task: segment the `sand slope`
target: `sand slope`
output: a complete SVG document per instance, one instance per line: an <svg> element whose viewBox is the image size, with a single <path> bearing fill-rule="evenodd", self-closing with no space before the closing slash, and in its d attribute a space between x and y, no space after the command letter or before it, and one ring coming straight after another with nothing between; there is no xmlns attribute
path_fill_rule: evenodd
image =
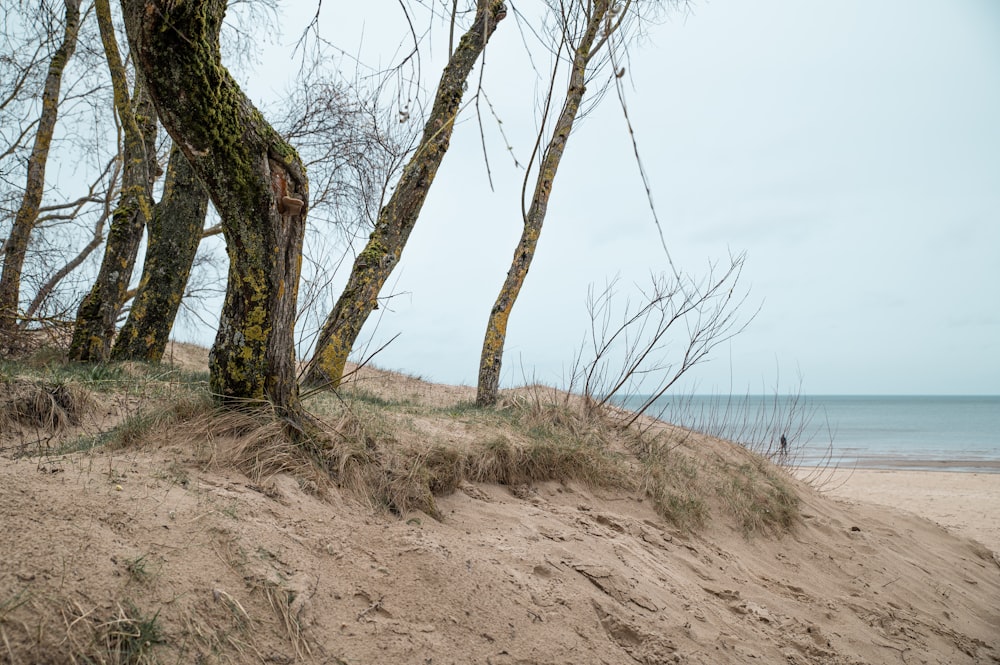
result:
<svg viewBox="0 0 1000 665"><path fill-rule="evenodd" d="M954 533L978 540L994 551L1000 551L1000 473L855 469L823 473L821 486L829 495L857 502L872 503L892 507L926 517L947 527Z"/></svg>
<svg viewBox="0 0 1000 665"><path fill-rule="evenodd" d="M135 626L125 619L156 617L159 644L150 644L144 663L394 663L435 664L742 663L843 664L1000 663L1000 560L986 547L913 514L865 503L847 504L794 481L802 499L801 517L788 535L747 537L721 516L695 535L672 528L636 493L590 489L574 483L508 487L467 483L438 502L443 521L418 513L397 517L376 512L334 491L320 498L283 473L257 486L239 473L195 463L189 442L175 440L159 447L0 461L0 663L71 663L70 654L107 655L107 641ZM438 400L433 385L419 390Z"/></svg>
<svg viewBox="0 0 1000 665"><path fill-rule="evenodd" d="M6 462L0 468L0 519L2 523L0 613L7 663L55 662L68 623L86 640L82 624L110 620L126 598L148 613L158 612L168 643L160 647L162 662L289 662L298 655L311 662L375 663L746 663L1000 663L1000 566L990 551L917 517L871 506L845 506L804 490L804 519L790 536L749 540L722 525L694 537L671 530L637 497L610 495L552 483L524 491L520 499L505 488L467 485L442 503L443 523L418 514L395 520L336 499L323 501L301 491L293 479L279 476L266 488L248 486L245 478L188 471L178 481L176 457L147 453L50 463ZM128 567L142 556L145 574L133 576Z"/></svg>

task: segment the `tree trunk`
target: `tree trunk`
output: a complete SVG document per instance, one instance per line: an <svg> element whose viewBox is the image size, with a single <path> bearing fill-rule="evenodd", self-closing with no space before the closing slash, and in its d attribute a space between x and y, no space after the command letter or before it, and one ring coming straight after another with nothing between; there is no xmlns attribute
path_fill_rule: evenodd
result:
<svg viewBox="0 0 1000 665"><path fill-rule="evenodd" d="M134 98L129 98L125 68L119 53L108 0L95 0L95 7L114 92L115 108L123 130L123 175L121 196L113 215L102 263L94 285L79 307L69 352L70 359L81 362L99 362L107 359L115 332L117 317L124 303L144 229L152 214L152 187L155 170L156 119L151 100L140 75L136 76Z"/></svg>
<svg viewBox="0 0 1000 665"><path fill-rule="evenodd" d="M295 376L293 335L305 214L308 203L308 183L299 156L263 118L221 63L218 34L226 7L226 0L123 0L133 55L145 78L161 121L205 185L221 218L230 262L227 289L216 340L210 356L211 388L222 400L270 400L281 412L297 418L299 405Z"/></svg>
<svg viewBox="0 0 1000 665"><path fill-rule="evenodd" d="M111 355L112 360L140 360L158 363L162 359L176 315L180 306L200 241L208 206L208 193L175 143L171 151L162 198L155 208L148 227L148 241L142 276L127 319L116 340Z"/></svg>
<svg viewBox="0 0 1000 665"><path fill-rule="evenodd" d="M511 267L490 314L482 348L477 387L477 405L481 407L496 405L498 395L502 358L509 316L529 270L545 218L554 180L582 100L586 90L587 65L592 55L591 50L611 5L605 0L596 2L591 8L585 31L579 44L575 47L569 85L564 103L553 132L540 161L533 197L529 208L524 217L522 234L514 254Z"/></svg>
<svg viewBox="0 0 1000 665"><path fill-rule="evenodd" d="M63 73L75 49L80 26L80 0L65 0L65 25L62 43L51 58L41 100L42 109L32 151L27 166L27 180L24 194L9 237L3 247L4 260L2 273L0 277L0 342L16 328L20 291L20 281L31 232L35 227L44 190L47 159L58 115L59 98Z"/></svg>
<svg viewBox="0 0 1000 665"><path fill-rule="evenodd" d="M440 80L431 114L426 123L421 142L405 168L390 200L380 212L375 228L366 246L356 259L344 291L324 323L305 377L305 384L313 386L338 387L349 354L365 322L377 305L377 297L399 259L448 147L469 74L500 21L506 16L505 3L498 0L479 0L474 21L451 56Z"/></svg>

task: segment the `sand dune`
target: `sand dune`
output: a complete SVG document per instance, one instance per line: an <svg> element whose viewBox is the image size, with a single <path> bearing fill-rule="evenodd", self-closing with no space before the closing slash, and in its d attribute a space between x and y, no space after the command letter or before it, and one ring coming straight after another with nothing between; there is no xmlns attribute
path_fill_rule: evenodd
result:
<svg viewBox="0 0 1000 665"><path fill-rule="evenodd" d="M440 521L418 512L393 517L334 489L322 493L302 479L282 472L258 482L195 454L196 441L165 431L157 442L125 449L14 458L8 446L0 459L0 663L62 663L84 653L117 653L133 632L146 644L142 662L226 663L613 664L626 663L973 664L1000 663L1000 560L986 545L997 547L997 476L863 472L824 479L820 491L789 478L800 498L799 515L788 532L749 536L722 511L713 511L705 526L688 532L670 524L635 490L594 489L576 482L505 486L466 482L437 501ZM462 396L464 389L444 388L401 377L384 381L414 400L445 404ZM740 460L747 454L718 441L692 440L685 444L703 456ZM156 634L143 633L141 620L155 617Z"/></svg>

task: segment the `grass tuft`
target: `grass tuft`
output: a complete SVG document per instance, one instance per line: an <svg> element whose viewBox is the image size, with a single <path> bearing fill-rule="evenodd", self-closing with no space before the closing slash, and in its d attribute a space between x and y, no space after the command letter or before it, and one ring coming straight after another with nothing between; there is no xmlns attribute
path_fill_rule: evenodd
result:
<svg viewBox="0 0 1000 665"><path fill-rule="evenodd" d="M756 535L777 534L792 528L798 514L798 496L777 467L764 458L752 453L740 450L737 464L717 454L699 453L698 444L684 432L660 433L660 438L644 442L633 449L642 466L641 489L651 500L660 515L680 528L691 531L704 527L713 512L729 514L747 539Z"/></svg>
<svg viewBox="0 0 1000 665"><path fill-rule="evenodd" d="M756 458L747 463L727 466L721 475L723 479L720 489L720 495L740 526L745 536L780 532L792 527L798 514L798 498L794 491L778 472L763 459Z"/></svg>
<svg viewBox="0 0 1000 665"><path fill-rule="evenodd" d="M94 401L87 390L79 385L65 381L49 382L26 379L16 379L0 383L0 424L6 428L16 423L50 432L57 432L69 427L79 424L85 413L93 407Z"/></svg>
<svg viewBox="0 0 1000 665"><path fill-rule="evenodd" d="M705 483L695 460L683 452L671 448L664 442L654 441L640 458L642 465L641 489L651 500L658 513L669 522L682 529L690 531L700 528L704 525L709 515Z"/></svg>
<svg viewBox="0 0 1000 665"><path fill-rule="evenodd" d="M147 554L143 554L133 558L125 560L125 568L129 575L130 579L138 584L145 584L149 582L154 578L155 574L151 569L149 558Z"/></svg>
<svg viewBox="0 0 1000 665"><path fill-rule="evenodd" d="M296 427L280 416L269 405L249 404L242 408L220 407L207 400L200 405L190 405L183 409L186 419L178 424L177 429L184 438L193 442L206 466L232 466L239 469L255 484L261 484L276 474L287 473L311 482L319 489L325 484L319 461L320 441L301 434Z"/></svg>
<svg viewBox="0 0 1000 665"><path fill-rule="evenodd" d="M611 452L618 446L616 431L596 420L563 407L549 407L525 398L507 399L500 409L480 409L468 402L442 407L423 407L412 402L380 400L356 391L343 391L338 395L315 395L310 400L309 409L322 414L328 421L328 440L320 451L324 466L337 485L354 492L373 507L399 515L418 510L440 520L434 497L450 494L464 481L491 482L512 486L550 480L576 480L595 486L628 486L630 481L620 454ZM448 432L461 432L457 439ZM425 423L433 434L417 423Z"/></svg>
<svg viewBox="0 0 1000 665"><path fill-rule="evenodd" d="M158 622L158 612L151 617L145 617L131 602L126 602L124 606L119 605L117 617L101 625L101 641L111 665L142 665L155 662L151 653L154 646L163 642L161 631Z"/></svg>
<svg viewBox="0 0 1000 665"><path fill-rule="evenodd" d="M100 447L106 447L110 449L123 449L141 447L169 426L188 421L213 406L210 396L204 393L196 393L181 396L164 404L151 406L125 417L118 425L94 434L79 436L66 442L50 452L54 454L68 454L76 452L85 452Z"/></svg>

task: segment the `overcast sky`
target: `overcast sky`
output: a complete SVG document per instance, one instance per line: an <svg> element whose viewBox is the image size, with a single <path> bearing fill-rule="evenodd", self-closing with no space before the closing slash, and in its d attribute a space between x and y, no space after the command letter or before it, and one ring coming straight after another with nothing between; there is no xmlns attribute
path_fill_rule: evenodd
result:
<svg viewBox="0 0 1000 665"><path fill-rule="evenodd" d="M689 12L670 14L634 49L626 78L629 109L665 238L676 265L685 273L704 274L710 262L746 252L742 284L750 291L745 312L761 309L744 333L715 349L711 359L691 372L684 390L754 392L797 389L814 394L1000 394L1000 4L994 0L757 0L694 1ZM495 191L488 184L476 125L468 112L459 126L405 254L390 283L395 297L365 334L377 343L401 334L374 362L440 382L474 384L486 318L506 273L520 230L520 171L492 135L489 140ZM623 292L668 267L616 98L612 94L572 135L532 269L509 324L503 376L506 385L529 378L560 385L588 324L585 302L588 286L621 275ZM486 89L522 163L530 152L536 114L535 83L516 25L510 18L501 24L487 54ZM369 59L401 37L396 2L359 4L326 3L321 25L328 39ZM440 32L422 62L427 87L435 87L446 45ZM288 11L282 41L292 42L312 9L297 18ZM256 76L250 93L261 100L279 88ZM270 71L290 71L278 57Z"/></svg>

